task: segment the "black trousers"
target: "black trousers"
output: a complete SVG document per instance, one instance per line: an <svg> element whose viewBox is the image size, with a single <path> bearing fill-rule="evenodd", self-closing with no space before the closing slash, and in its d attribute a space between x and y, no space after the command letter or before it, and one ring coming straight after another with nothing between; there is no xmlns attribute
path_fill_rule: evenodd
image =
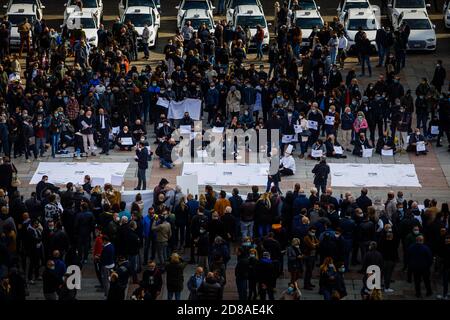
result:
<svg viewBox="0 0 450 320"><path fill-rule="evenodd" d="M424 282L427 294L429 294L432 292L430 278L430 272L429 268L424 270L414 270L413 273L414 282L416 294L416 296L420 296L421 294L421 281L423 280Z"/></svg>

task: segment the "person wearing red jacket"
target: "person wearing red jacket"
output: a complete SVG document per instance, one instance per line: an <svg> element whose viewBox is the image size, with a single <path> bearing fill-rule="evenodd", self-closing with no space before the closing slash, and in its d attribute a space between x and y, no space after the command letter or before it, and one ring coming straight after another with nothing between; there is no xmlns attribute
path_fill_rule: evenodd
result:
<svg viewBox="0 0 450 320"><path fill-rule="evenodd" d="M96 236L93 249L94 265L97 278L100 284L98 287L99 291L103 291L103 287L102 276L101 272L100 259L103 248L103 237L102 233L100 229L96 229L95 234L96 232Z"/></svg>

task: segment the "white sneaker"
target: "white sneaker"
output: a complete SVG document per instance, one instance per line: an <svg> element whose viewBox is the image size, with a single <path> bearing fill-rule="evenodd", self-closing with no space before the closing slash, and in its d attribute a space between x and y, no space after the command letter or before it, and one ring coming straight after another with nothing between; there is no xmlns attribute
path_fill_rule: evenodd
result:
<svg viewBox="0 0 450 320"><path fill-rule="evenodd" d="M395 291L393 289L389 288L383 290L385 291L383 292L388 293L392 293Z"/></svg>

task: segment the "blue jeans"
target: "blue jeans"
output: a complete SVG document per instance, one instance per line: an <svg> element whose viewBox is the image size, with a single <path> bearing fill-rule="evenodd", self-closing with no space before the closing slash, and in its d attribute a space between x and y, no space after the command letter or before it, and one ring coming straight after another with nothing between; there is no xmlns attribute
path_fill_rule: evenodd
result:
<svg viewBox="0 0 450 320"><path fill-rule="evenodd" d="M60 135L59 133L53 133L51 136L52 153L52 157L55 157L56 152L60 149L58 147L59 143Z"/></svg>
<svg viewBox="0 0 450 320"><path fill-rule="evenodd" d="M337 48L332 48L330 51L331 64L334 64L336 61L338 51Z"/></svg>
<svg viewBox="0 0 450 320"><path fill-rule="evenodd" d="M370 56L368 55L361 55L361 65L362 75L365 75L365 64L367 64L367 68L370 76L372 75L372 72L370 62Z"/></svg>
<svg viewBox="0 0 450 320"><path fill-rule="evenodd" d="M256 57L259 58L263 58L263 49L262 51L263 44L261 40L261 42L257 41L256 44L256 51L257 49Z"/></svg>
<svg viewBox="0 0 450 320"><path fill-rule="evenodd" d="M271 226L270 224L267 224L263 225L259 225L258 228L258 234L260 238L261 238L266 235L270 232Z"/></svg>
<svg viewBox="0 0 450 320"><path fill-rule="evenodd" d="M308 141L302 141L300 142L300 146L301 154L303 155L307 152L308 146Z"/></svg>
<svg viewBox="0 0 450 320"><path fill-rule="evenodd" d="M248 237L253 238L253 235L254 221L252 221L246 222L242 221L240 222L241 234L242 238Z"/></svg>
<svg viewBox="0 0 450 320"><path fill-rule="evenodd" d="M239 300L247 300L248 285L248 281L249 280L245 279L236 278L236 285L238 292Z"/></svg>
<svg viewBox="0 0 450 320"><path fill-rule="evenodd" d="M165 167L169 169L172 169L173 168L173 164L171 162L164 160L166 159L160 158L160 164Z"/></svg>
<svg viewBox="0 0 450 320"><path fill-rule="evenodd" d="M170 292L169 290L168 295L168 300L172 300L173 297L175 297L175 300L181 300L181 292Z"/></svg>
<svg viewBox="0 0 450 320"><path fill-rule="evenodd" d="M43 138L38 138L34 139L37 141L35 142L36 146L35 147L37 151L38 151L40 156L44 156L43 155L45 151L45 144L46 140L45 137Z"/></svg>

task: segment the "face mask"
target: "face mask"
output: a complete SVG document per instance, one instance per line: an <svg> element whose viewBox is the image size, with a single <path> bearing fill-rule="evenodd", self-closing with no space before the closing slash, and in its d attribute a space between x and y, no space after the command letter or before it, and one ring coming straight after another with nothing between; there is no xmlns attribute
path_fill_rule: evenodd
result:
<svg viewBox="0 0 450 320"><path fill-rule="evenodd" d="M309 88L309 86L305 86L305 89L308 90Z"/></svg>
<svg viewBox="0 0 450 320"><path fill-rule="evenodd" d="M358 119L361 120L364 118L362 116L358 116Z"/></svg>
<svg viewBox="0 0 450 320"><path fill-rule="evenodd" d="M330 269L334 268L334 265L333 264L329 264L328 267Z"/></svg>
<svg viewBox="0 0 450 320"><path fill-rule="evenodd" d="M313 237L314 235L315 237L315 232L309 232L309 235Z"/></svg>
<svg viewBox="0 0 450 320"><path fill-rule="evenodd" d="M340 269L339 267L339 271L342 273L346 272L345 271L345 267L341 267Z"/></svg>
<svg viewBox="0 0 450 320"><path fill-rule="evenodd" d="M119 222L120 220L120 218L118 217L114 219L116 220L114 221Z"/></svg>
<svg viewBox="0 0 450 320"><path fill-rule="evenodd" d="M332 113L334 111L331 109L329 109L329 112Z"/></svg>
<svg viewBox="0 0 450 320"><path fill-rule="evenodd" d="M243 245L244 246L248 247L251 246L251 242L244 242Z"/></svg>
<svg viewBox="0 0 450 320"><path fill-rule="evenodd" d="M256 255L254 254L250 254L249 257L252 258L256 258Z"/></svg>
<svg viewBox="0 0 450 320"><path fill-rule="evenodd" d="M294 292L294 288L290 287L287 289L287 291L290 295L291 294Z"/></svg>
<svg viewBox="0 0 450 320"><path fill-rule="evenodd" d="M246 115L247 117L248 113L247 111L243 113L245 114L243 115Z"/></svg>
<svg viewBox="0 0 450 320"><path fill-rule="evenodd" d="M205 232L205 230L204 229L200 229L200 234L204 234Z"/></svg>
<svg viewBox="0 0 450 320"><path fill-rule="evenodd" d="M292 113L288 113L288 117L292 117Z"/></svg>
<svg viewBox="0 0 450 320"><path fill-rule="evenodd" d="M413 231L414 235L418 235L420 233L419 230L415 230Z"/></svg>

